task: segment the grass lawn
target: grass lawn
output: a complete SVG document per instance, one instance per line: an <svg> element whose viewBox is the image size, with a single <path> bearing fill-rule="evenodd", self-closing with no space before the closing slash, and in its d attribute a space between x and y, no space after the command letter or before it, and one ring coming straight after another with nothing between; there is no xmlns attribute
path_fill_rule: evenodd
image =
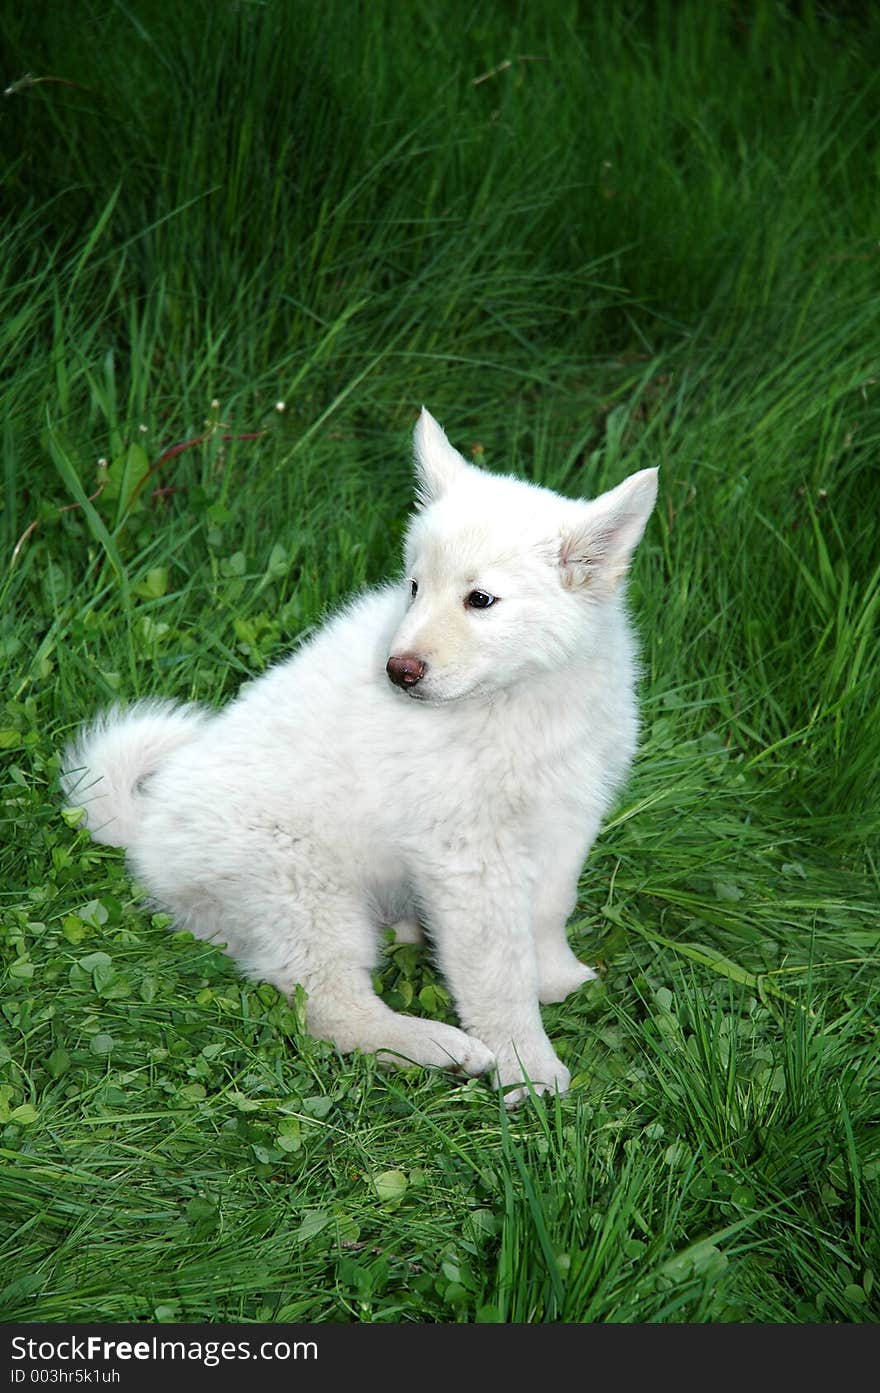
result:
<svg viewBox="0 0 880 1393"><path fill-rule="evenodd" d="M3 476L0 638L3 845L0 849L0 1315L5 1321L860 1322L878 1318L880 1139L878 836L880 828L878 123L880 16L867 8L813 4L427 0L81 3L8 7L1 19L0 430ZM506 1114L488 1085L423 1070L387 1072L304 1035L302 1003L241 979L227 957L146 910L118 852L93 845L57 793L58 753L80 720L113 701L154 694L219 704L286 652L350 592L394 574L411 493L409 434L422 401L478 462L589 497L643 466L661 465L661 502L636 559L630 593L643 647L643 744L636 768L585 869L571 941L602 977L545 1017L574 1081L572 1093ZM381 990L392 1006L453 1020L448 993L423 949L401 945L382 959Z"/></svg>

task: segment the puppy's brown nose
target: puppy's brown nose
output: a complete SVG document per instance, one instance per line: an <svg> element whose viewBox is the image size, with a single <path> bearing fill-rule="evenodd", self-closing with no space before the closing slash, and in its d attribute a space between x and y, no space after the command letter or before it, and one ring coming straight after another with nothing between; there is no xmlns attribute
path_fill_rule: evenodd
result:
<svg viewBox="0 0 880 1393"><path fill-rule="evenodd" d="M421 680L427 670L427 664L414 655L405 653L391 656L386 665L387 674L392 682L402 688L411 688Z"/></svg>

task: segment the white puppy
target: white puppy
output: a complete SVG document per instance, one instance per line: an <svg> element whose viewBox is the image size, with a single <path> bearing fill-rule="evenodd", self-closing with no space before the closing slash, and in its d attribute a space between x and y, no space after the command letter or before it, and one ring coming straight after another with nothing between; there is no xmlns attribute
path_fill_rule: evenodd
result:
<svg viewBox="0 0 880 1393"><path fill-rule="evenodd" d="M570 1077L544 1032L538 1003L558 1002L595 975L570 952L565 931L585 856L630 764L636 740L634 645L624 608L623 577L656 500L656 469L643 470L594 501L570 500L512 477L489 474L467 463L424 409L414 431L419 505L407 530L405 578L355 599L286 661L260 678L219 714L152 700L99 718L66 753L64 783L68 799L83 806L94 838L126 848L135 874L184 929L224 944L246 972L288 993L303 984L310 1032L348 1050L491 1075L516 1103L533 1088L566 1090ZM407 937L425 925L464 1028L395 1013L375 995L371 982L383 926L398 924Z"/></svg>

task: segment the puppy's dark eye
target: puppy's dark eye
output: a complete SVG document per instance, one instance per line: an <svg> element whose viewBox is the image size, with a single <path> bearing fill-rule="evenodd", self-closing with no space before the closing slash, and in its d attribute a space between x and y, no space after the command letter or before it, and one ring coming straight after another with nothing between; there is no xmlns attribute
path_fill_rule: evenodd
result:
<svg viewBox="0 0 880 1393"><path fill-rule="evenodd" d="M467 595L466 600L466 605L471 608L478 609L486 609L495 603L497 597L481 590L474 590Z"/></svg>
<svg viewBox="0 0 880 1393"><path fill-rule="evenodd" d="M412 579L411 584L411 595L414 599L418 591L418 582Z"/></svg>

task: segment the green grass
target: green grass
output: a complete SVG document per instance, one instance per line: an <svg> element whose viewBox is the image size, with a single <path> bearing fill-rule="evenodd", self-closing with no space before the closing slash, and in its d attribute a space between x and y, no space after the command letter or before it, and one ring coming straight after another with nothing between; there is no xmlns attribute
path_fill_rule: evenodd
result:
<svg viewBox="0 0 880 1393"><path fill-rule="evenodd" d="M83 4L29 7L3 16L3 221L0 226L2 817L0 1067L0 1311L5 1320L860 1321L877 1319L880 1142L878 1027L880 748L878 489L880 303L876 297L879 21L817 4L336 3ZM60 810L57 752L80 720L108 702L153 693L220 704L355 589L393 573L410 498L409 431L422 401L481 463L589 495L647 464L661 464L662 501L638 555L630 593L644 648L642 755L585 871L572 940L603 977L545 1017L575 1080L571 1095L506 1114L486 1085L422 1071L389 1074L303 1034L301 1005L239 979L229 960L146 911L117 853L96 846ZM394 1006L451 1018L446 990L420 949L398 946L384 960L381 989Z"/></svg>

